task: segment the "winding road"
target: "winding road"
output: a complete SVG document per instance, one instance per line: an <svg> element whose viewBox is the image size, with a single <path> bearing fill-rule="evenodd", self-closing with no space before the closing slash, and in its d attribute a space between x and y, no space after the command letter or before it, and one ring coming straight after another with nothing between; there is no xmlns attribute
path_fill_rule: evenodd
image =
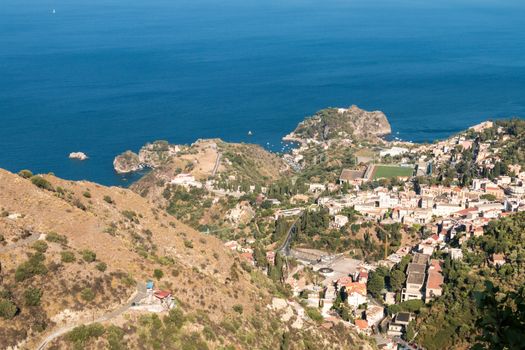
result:
<svg viewBox="0 0 525 350"><path fill-rule="evenodd" d="M85 322L80 322L76 324L63 327L56 330L52 333L47 336L40 344L37 348L39 350L45 349L47 345L53 340L62 335L70 331L76 327L83 325L87 325L100 322L104 322L114 318L120 315L129 310L129 309L133 304L138 302L146 297L146 285L143 283L138 283L134 295L130 298L126 304L122 305L117 309L105 314L94 320Z"/></svg>
<svg viewBox="0 0 525 350"><path fill-rule="evenodd" d="M297 232L297 228L296 226L303 214L303 212L301 212L300 216L295 220L289 229L287 233L286 238L282 245L281 245L277 251L282 254L286 256L290 256L290 250L291 252L290 246L293 236Z"/></svg>

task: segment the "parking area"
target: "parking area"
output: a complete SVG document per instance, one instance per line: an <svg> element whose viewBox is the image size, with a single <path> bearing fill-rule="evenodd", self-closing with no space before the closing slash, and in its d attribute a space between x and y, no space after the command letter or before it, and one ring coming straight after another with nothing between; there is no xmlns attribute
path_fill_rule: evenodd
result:
<svg viewBox="0 0 525 350"><path fill-rule="evenodd" d="M364 267L363 261L344 257L340 257L328 263L324 262L317 263L313 267L315 271L317 271L322 268L329 268L333 270L331 273L325 274L326 278L322 283L325 285L330 285L333 281L345 276L352 275L357 272L360 268Z"/></svg>

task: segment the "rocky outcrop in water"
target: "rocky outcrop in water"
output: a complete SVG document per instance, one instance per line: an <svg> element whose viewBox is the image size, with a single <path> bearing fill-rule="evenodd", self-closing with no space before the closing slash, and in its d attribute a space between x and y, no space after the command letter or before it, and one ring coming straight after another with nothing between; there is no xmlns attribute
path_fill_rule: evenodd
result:
<svg viewBox="0 0 525 350"><path fill-rule="evenodd" d="M117 173L122 174L138 171L144 168L144 165L140 161L139 156L135 153L129 150L128 150L115 158L113 164L114 168Z"/></svg>
<svg viewBox="0 0 525 350"><path fill-rule="evenodd" d="M380 111L366 111L361 109L354 105L348 108L333 108L321 110L313 116L308 118L301 122L293 132L285 137L286 140L299 141L304 141L311 139L322 142L332 139L341 138L348 138L373 140L391 133L391 127L385 114Z"/></svg>
<svg viewBox="0 0 525 350"><path fill-rule="evenodd" d="M83 161L88 159L88 157L85 153L81 152L73 152L69 154L69 158L71 159L75 159Z"/></svg>
<svg viewBox="0 0 525 350"><path fill-rule="evenodd" d="M138 154L128 150L115 158L113 164L115 171L120 174L128 173L138 171L147 167L150 168L156 168L166 163L180 151L180 147L176 145L172 145L165 141L155 141L155 142L144 145L140 150Z"/></svg>

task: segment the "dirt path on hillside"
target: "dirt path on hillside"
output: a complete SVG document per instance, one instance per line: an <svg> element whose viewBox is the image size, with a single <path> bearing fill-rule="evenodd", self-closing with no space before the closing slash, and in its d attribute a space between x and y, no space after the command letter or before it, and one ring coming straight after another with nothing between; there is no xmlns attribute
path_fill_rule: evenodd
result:
<svg viewBox="0 0 525 350"><path fill-rule="evenodd" d="M138 302L146 297L146 285L143 283L138 283L136 289L136 291L128 301L127 303L112 311L108 313L103 315L96 319L91 321L82 322L72 325L65 326L56 330L45 338L36 349L41 350L45 349L48 344L52 341L58 337L67 333L76 327L83 325L88 325L90 324L104 322L110 320L119 316L128 310L133 304Z"/></svg>

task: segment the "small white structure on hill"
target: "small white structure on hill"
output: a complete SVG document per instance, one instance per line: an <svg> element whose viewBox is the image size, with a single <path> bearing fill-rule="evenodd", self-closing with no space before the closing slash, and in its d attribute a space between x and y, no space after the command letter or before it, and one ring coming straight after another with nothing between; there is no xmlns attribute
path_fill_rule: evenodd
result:
<svg viewBox="0 0 525 350"><path fill-rule="evenodd" d="M399 147L393 147L389 149L385 149L381 151L380 152L380 156L383 157L387 156L388 155L392 157L398 156L408 152L409 151L407 148Z"/></svg>
<svg viewBox="0 0 525 350"><path fill-rule="evenodd" d="M334 216L334 220L331 224L333 228L340 228L346 225L349 221L348 217L344 215L336 215Z"/></svg>
<svg viewBox="0 0 525 350"><path fill-rule="evenodd" d="M194 176L190 174L186 174L182 173L184 174L178 174L175 178L171 180L170 184L175 185L179 185L187 188L191 187L202 188L203 186L201 182L197 181L196 181Z"/></svg>

